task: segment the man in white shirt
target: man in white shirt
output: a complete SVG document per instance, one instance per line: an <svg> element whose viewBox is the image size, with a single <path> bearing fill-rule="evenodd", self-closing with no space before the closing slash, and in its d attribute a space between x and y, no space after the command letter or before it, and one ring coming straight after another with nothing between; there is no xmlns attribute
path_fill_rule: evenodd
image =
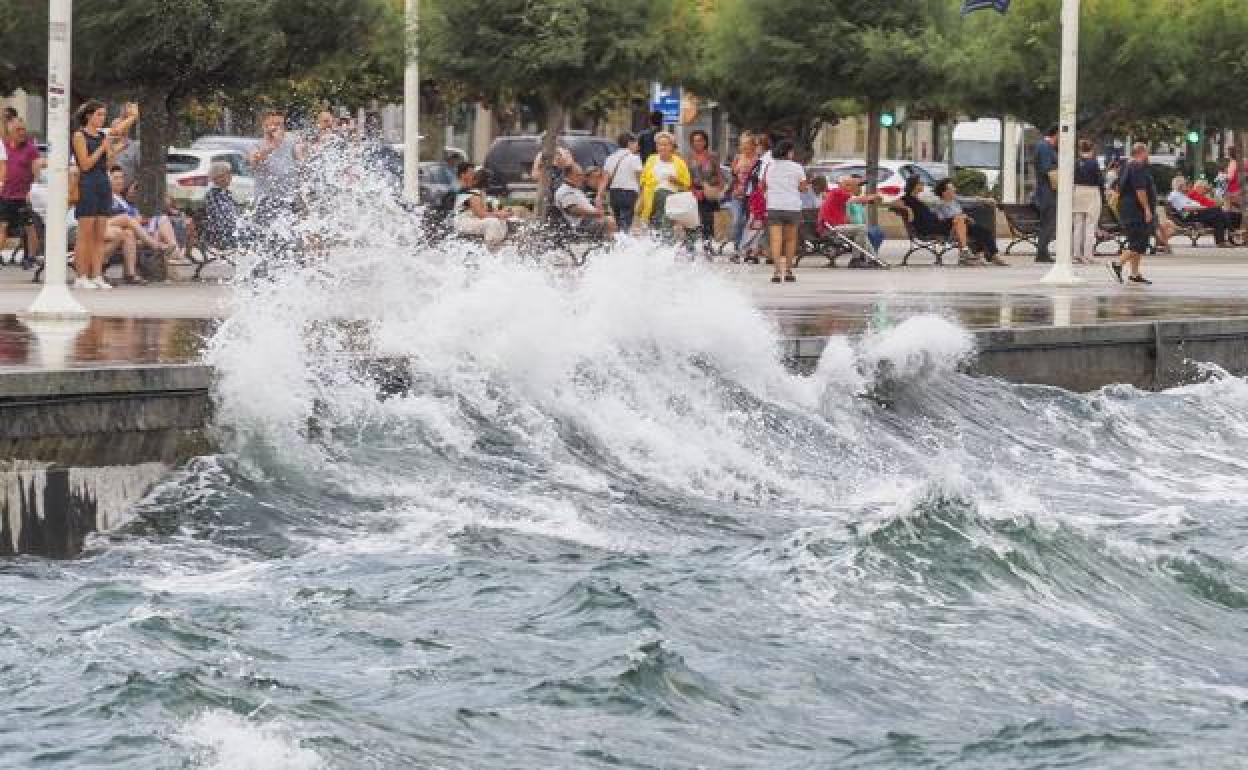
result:
<svg viewBox="0 0 1248 770"><path fill-rule="evenodd" d="M619 149L607 158L598 192L598 200L602 201L607 194L617 225L622 231L627 232L632 228L636 204L640 193L640 178L643 168L639 153L639 141L630 133L624 132L618 138Z"/></svg>
<svg viewBox="0 0 1248 770"><path fill-rule="evenodd" d="M1167 198L1167 202L1177 213L1184 223L1199 223L1213 228L1215 232L1215 242L1220 248L1231 246L1225 237L1229 224L1225 212L1220 208L1209 208L1188 195L1189 188L1187 179L1180 174L1172 180L1172 191Z"/></svg>
<svg viewBox="0 0 1248 770"><path fill-rule="evenodd" d="M602 208L594 206L582 188L585 178L583 170L575 163L565 169L563 182L555 192L555 204L567 223L578 233L598 237L614 235L616 229L614 221L606 215Z"/></svg>

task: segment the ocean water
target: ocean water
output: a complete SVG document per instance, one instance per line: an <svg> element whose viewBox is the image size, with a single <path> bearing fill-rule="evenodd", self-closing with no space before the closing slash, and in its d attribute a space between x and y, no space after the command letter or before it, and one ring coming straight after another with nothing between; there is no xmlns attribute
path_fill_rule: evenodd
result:
<svg viewBox="0 0 1248 770"><path fill-rule="evenodd" d="M426 250L366 186L337 198L332 221L356 246L266 281L240 280L235 311L206 356L217 368L221 454L198 459L153 490L123 529L94 538L85 556L70 563L23 559L0 564L0 768L907 768L1236 768L1248 765L1248 524L1248 383L1217 373L1205 384L1154 394L1119 385L1086 395L967 377L957 364L973 352L968 334L940 316L920 316L853 340L833 340L814 374L792 375L777 357L777 330L718 269L684 263L653 244L635 243L576 272L452 245ZM403 362L415 386L406 394L383 397L358 364L371 356Z"/></svg>

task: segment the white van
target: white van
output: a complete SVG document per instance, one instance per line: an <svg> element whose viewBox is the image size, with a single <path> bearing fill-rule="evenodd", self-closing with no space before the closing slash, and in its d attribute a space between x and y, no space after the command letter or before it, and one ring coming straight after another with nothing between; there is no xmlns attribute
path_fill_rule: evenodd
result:
<svg viewBox="0 0 1248 770"><path fill-rule="evenodd" d="M952 163L955 168L968 168L980 171L985 174L989 188L994 187L1001 176L1002 132L1001 121L997 119L988 118L970 122L960 122L953 128Z"/></svg>

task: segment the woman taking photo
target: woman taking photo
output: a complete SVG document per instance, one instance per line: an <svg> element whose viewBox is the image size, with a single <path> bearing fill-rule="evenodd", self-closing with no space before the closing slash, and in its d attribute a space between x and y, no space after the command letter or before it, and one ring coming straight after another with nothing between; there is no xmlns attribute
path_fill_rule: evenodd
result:
<svg viewBox="0 0 1248 770"><path fill-rule="evenodd" d="M790 267L796 258L798 235L798 228L802 219L802 194L809 186L804 169L793 160L795 149L794 143L787 139L779 142L773 150L773 160L767 167L763 182L765 189L770 248L774 265L773 283L797 281Z"/></svg>
<svg viewBox="0 0 1248 770"><path fill-rule="evenodd" d="M639 218L654 229L666 233L670 232L671 228L666 216L665 206L668 196L674 193L690 191L692 184L691 175L685 162L675 152L675 141L671 134L665 131L655 135L656 152L646 160L641 177L642 190L639 205Z"/></svg>
<svg viewBox="0 0 1248 770"><path fill-rule="evenodd" d="M714 218L722 200L724 189L724 181L717 154L709 150L709 135L700 129L690 133L691 154L689 164L694 194L698 202L699 218L704 252L709 256L713 253Z"/></svg>
<svg viewBox="0 0 1248 770"><path fill-rule="evenodd" d="M137 104L126 104L123 119L110 130L104 129L108 111L101 102L91 100L81 105L76 114L78 128L71 137L71 148L79 173L79 198L75 208L78 231L75 253L75 268L79 276L72 286L79 289L111 289L112 285L103 279L103 261L107 228L113 205L113 194L108 174L114 154L114 145L109 138L126 136L137 120L139 113Z"/></svg>

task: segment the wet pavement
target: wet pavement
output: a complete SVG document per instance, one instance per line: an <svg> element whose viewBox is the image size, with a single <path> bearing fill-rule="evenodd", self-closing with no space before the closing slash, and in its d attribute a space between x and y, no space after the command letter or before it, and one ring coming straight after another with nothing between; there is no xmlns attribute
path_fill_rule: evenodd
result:
<svg viewBox="0 0 1248 770"><path fill-rule="evenodd" d="M1144 268L1157 283L1149 287L1119 286L1103 264L1078 269L1083 285L1057 289L1041 283L1047 269L1026 256L1010 256L1011 268L937 268L924 266L880 271L821 268L819 261L802 263L796 284L769 284L770 267L717 263L711 266L750 293L763 311L775 319L785 337L816 337L858 333L869 326L896 323L914 315L937 314L972 329L1074 326L1181 319L1248 317L1248 250L1179 249L1175 256L1149 259ZM19 269L0 269L0 369L18 367L58 368L134 364L195 362L227 305L229 285L181 282L87 294L81 298L95 316L84 322L34 325L11 315L29 306L38 290ZM889 244L884 256L894 263L901 260Z"/></svg>
<svg viewBox="0 0 1248 770"><path fill-rule="evenodd" d="M68 368L145 364L191 363L199 359L205 342L218 322L210 319L121 318L96 317L75 322L30 323L9 315L0 317L0 369L27 368Z"/></svg>

